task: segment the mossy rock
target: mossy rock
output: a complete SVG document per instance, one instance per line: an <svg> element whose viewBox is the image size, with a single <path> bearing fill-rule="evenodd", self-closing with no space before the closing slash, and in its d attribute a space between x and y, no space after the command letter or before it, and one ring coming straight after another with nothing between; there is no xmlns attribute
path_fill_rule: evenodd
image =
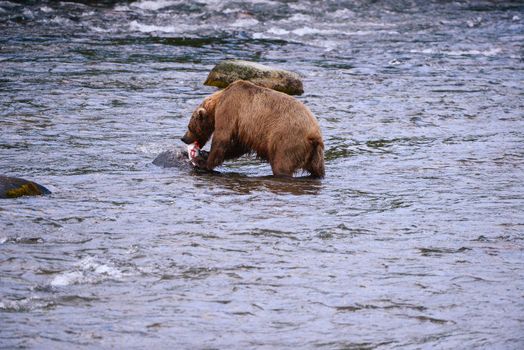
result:
<svg viewBox="0 0 524 350"><path fill-rule="evenodd" d="M300 95L304 93L303 84L299 75L293 72L274 68L253 62L238 60L225 60L217 64L208 75L204 85L213 86L220 88L224 88L237 80L246 80L258 85L291 95Z"/></svg>
<svg viewBox="0 0 524 350"><path fill-rule="evenodd" d="M31 181L19 178L0 175L0 198L15 198L23 196L31 196L42 195L51 193L48 189L43 186Z"/></svg>

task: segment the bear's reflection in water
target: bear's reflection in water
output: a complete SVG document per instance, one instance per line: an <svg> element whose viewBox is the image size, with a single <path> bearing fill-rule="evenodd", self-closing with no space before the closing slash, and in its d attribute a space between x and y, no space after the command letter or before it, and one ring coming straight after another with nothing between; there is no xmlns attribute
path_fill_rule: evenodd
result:
<svg viewBox="0 0 524 350"><path fill-rule="evenodd" d="M249 176L241 173L233 172L225 172L211 171L194 166L189 162L186 150L181 148L173 148L158 155L153 162L155 165L166 168L177 168L181 170L190 172L190 174L198 176L202 179L209 180L209 187L218 186L243 194L247 194L256 191L270 191L274 193L299 195L318 194L322 187L322 183L320 179L309 176L288 178L289 177L276 177L271 175L265 176ZM203 162L207 159L208 152L202 150L198 160Z"/></svg>
<svg viewBox="0 0 524 350"><path fill-rule="evenodd" d="M211 186L219 186L236 192L240 194L247 194L258 191L269 191L278 194L307 195L314 195L319 194L322 189L322 181L317 178L308 177L296 177L290 178L270 176L249 176L234 172L208 172L206 173L198 171L193 173L201 178L208 179Z"/></svg>

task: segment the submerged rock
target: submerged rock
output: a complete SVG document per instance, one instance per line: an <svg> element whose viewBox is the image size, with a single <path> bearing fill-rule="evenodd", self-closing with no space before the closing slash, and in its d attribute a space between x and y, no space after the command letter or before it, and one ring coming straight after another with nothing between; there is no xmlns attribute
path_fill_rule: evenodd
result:
<svg viewBox="0 0 524 350"><path fill-rule="evenodd" d="M190 170L201 169L205 169L208 152L206 151L200 150L198 156L193 160L197 162L196 166L191 163L189 159L187 151L182 149L171 149L161 153L151 162L155 165L166 168L176 167L177 168Z"/></svg>
<svg viewBox="0 0 524 350"><path fill-rule="evenodd" d="M31 181L19 178L0 175L0 198L14 198L22 196L31 196L42 195L51 193L48 189L43 186Z"/></svg>
<svg viewBox="0 0 524 350"><path fill-rule="evenodd" d="M300 95L304 93L303 84L298 74L293 72L274 68L253 62L238 60L225 60L216 65L209 74L204 84L205 85L223 88L237 80L246 80L258 85L291 95Z"/></svg>

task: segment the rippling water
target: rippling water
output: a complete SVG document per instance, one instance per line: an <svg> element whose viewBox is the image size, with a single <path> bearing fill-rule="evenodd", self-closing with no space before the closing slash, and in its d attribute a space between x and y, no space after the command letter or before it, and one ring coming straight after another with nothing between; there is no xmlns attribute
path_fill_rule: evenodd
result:
<svg viewBox="0 0 524 350"><path fill-rule="evenodd" d="M178 1L124 2L0 2L0 173L36 180L53 191L52 196L3 200L0 204L0 346L40 348L101 347L237 348L416 349L482 348L519 349L524 348L524 94L523 77L524 7L521 2L487 1L452 2L400 1ZM304 78L306 92L301 98L319 119L325 138L327 176L323 181L273 179L269 165L247 157L224 165L216 176L159 168L150 163L158 153L180 143L192 109L215 89L201 85L213 65L225 58L247 59L299 72Z"/></svg>

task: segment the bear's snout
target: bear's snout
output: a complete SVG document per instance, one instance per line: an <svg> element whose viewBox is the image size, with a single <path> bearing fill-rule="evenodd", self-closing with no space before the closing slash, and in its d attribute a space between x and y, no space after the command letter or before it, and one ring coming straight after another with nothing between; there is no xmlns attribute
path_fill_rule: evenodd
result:
<svg viewBox="0 0 524 350"><path fill-rule="evenodd" d="M192 137L191 136L189 132L186 132L182 138L181 137L181 141L189 145L195 142L194 138Z"/></svg>

